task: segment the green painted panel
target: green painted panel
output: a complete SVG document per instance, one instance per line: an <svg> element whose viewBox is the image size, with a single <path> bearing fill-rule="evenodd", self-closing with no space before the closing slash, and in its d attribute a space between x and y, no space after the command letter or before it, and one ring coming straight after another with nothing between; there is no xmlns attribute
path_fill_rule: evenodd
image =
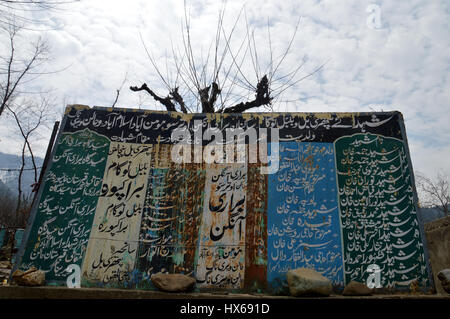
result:
<svg viewBox="0 0 450 319"><path fill-rule="evenodd" d="M411 174L403 141L393 138L367 133L343 137L338 139L335 143L338 179L340 212L342 228L345 277L346 284L352 280L365 282L369 276L368 266L375 263L380 269L381 287L408 288L413 280L418 280L420 285L424 287L429 286L427 270L414 200Z"/></svg>
<svg viewBox="0 0 450 319"><path fill-rule="evenodd" d="M25 270L33 266L46 272L46 281L66 280L67 274L66 269L69 264L81 264L87 246L98 199L102 185L102 181L109 148L109 139L85 129L76 133L63 133L58 140L50 169L46 176L35 219L29 235L24 254L21 261L20 268Z"/></svg>

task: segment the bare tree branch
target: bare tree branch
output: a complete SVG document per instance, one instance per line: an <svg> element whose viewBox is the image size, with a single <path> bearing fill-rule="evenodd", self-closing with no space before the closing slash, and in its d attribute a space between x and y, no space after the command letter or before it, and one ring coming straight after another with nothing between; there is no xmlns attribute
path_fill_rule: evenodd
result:
<svg viewBox="0 0 450 319"><path fill-rule="evenodd" d="M419 201L423 207L435 207L447 215L450 215L450 175L447 173L439 172L435 178L430 178L421 173L416 173L416 183L419 197Z"/></svg>
<svg viewBox="0 0 450 319"><path fill-rule="evenodd" d="M166 71L165 78L162 74L156 60L149 51L141 35L141 40L152 65L168 91L166 98L159 95L145 83L140 87L129 87L134 91L145 91L169 111L179 110L185 113L199 110L204 113L240 113L256 107L264 107L273 112L274 102L278 103L282 96L286 96L285 91L318 72L326 65L324 63L310 73L305 75L300 74L305 63L304 59L298 64L285 70L282 66L291 51L299 29L300 19L296 23L292 36L279 57L274 58L275 54L272 41L271 22L267 19L267 35L269 55L268 66L261 67L261 62L265 60L259 47L260 42L251 28L244 5L235 19L230 31L226 33L224 24L225 8L226 1L223 2L218 14L217 26L213 38L206 51L201 50L199 57L195 56L190 10L184 0L184 19L181 24L181 49L176 50L172 41L171 45L175 77L171 76L166 55L165 65ZM245 36L236 43L234 40L238 24L242 19L243 11ZM253 69L253 74L249 74L245 62ZM212 51L215 58L211 57ZM211 75L207 74L212 71Z"/></svg>
<svg viewBox="0 0 450 319"><path fill-rule="evenodd" d="M256 98L252 101L243 103L243 102L231 107L223 109L223 113L241 113L251 108L257 107L270 104L272 100L269 93L269 86L268 79L265 74L262 79L257 83Z"/></svg>
<svg viewBox="0 0 450 319"><path fill-rule="evenodd" d="M12 103L14 96L17 92L19 86L23 84L25 78L36 65L47 59L46 55L48 51L48 48L45 42L44 43L40 37L33 47L33 51L30 57L25 62L23 67L19 69L15 64L20 62L16 57L15 38L19 29L17 26L8 30L10 49L6 69L7 70L5 79L0 80L1 84L0 99L0 117L8 105Z"/></svg>
<svg viewBox="0 0 450 319"><path fill-rule="evenodd" d="M180 94L178 92L178 87L175 87L170 93L170 94L172 97L172 99L176 101L180 107L181 111L184 113L188 113L188 111L187 109L184 101Z"/></svg>
<svg viewBox="0 0 450 319"><path fill-rule="evenodd" d="M40 31L53 30L53 28L42 28L42 26L47 26L51 20L49 19L41 19L37 17L40 12L57 11L63 11L67 9L65 5L72 4L80 1L78 0L57 1L45 0L0 0L0 26L7 27L15 27L19 25L25 30Z"/></svg>
<svg viewBox="0 0 450 319"><path fill-rule="evenodd" d="M136 86L132 86L131 85L130 90L137 92L135 91L145 91L151 95L154 99L164 105L168 111L176 111L174 104L171 101L170 97L161 98L161 97L156 94L149 88L148 87L146 83L144 83L139 88Z"/></svg>
<svg viewBox="0 0 450 319"><path fill-rule="evenodd" d="M16 215L22 209L24 200L23 195L24 195L22 183L22 176L25 169L25 154L27 149L30 154L34 173L34 182L37 182L38 173L37 169L38 169L31 144L31 137L35 132L45 121L49 120L51 114L49 100L45 97L41 97L40 105L34 101L30 102L22 100L20 104L16 105L13 110L9 105L6 106L8 113L12 115L16 123L18 129L23 140L23 145L21 151L21 164L18 179L18 193L16 209Z"/></svg>
<svg viewBox="0 0 450 319"><path fill-rule="evenodd" d="M111 107L114 109L115 106L119 98L120 93L124 85L127 80L128 71L125 75L123 80L119 88L120 89L116 89L116 96L114 101Z"/></svg>

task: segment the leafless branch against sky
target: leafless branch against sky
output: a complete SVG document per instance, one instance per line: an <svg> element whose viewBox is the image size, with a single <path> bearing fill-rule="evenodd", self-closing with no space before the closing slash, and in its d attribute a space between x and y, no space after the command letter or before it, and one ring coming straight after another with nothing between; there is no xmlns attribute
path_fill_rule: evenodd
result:
<svg viewBox="0 0 450 319"><path fill-rule="evenodd" d="M267 22L267 41L255 40L255 29L250 26L245 4L241 7L230 25L224 23L227 2L223 1L218 13L215 32L204 36L212 36L207 49L197 47L197 41L192 37L191 8L185 0L181 31L182 44L180 48L175 48L172 42L172 63L173 69L169 70L166 55L165 65L166 71L164 76L163 68L158 63L140 32L140 38L153 71L157 74L160 81L168 94L165 98L160 93L156 93L152 87L160 87L156 82L149 85L146 81L140 86L130 86L131 91L145 91L169 111L215 113L241 113L253 108L266 107L273 111L272 101L279 100L283 92L293 87L297 84L320 71L324 67L323 63L307 75L298 75L305 63L303 57L295 68L282 68L288 54L292 54L291 49L300 28L300 18L296 23L292 35L279 56L274 56L272 44L272 36L278 37L278 34L271 34L270 21ZM264 65L257 52L263 52L271 58ZM244 35L236 33L239 28L246 31ZM176 79L173 83L170 78ZM182 79L180 84L177 79Z"/></svg>
<svg viewBox="0 0 450 319"><path fill-rule="evenodd" d="M419 201L422 207L435 207L446 215L450 215L450 175L446 172L441 171L434 176L427 176L422 173L418 172L416 177L416 181L419 198Z"/></svg>

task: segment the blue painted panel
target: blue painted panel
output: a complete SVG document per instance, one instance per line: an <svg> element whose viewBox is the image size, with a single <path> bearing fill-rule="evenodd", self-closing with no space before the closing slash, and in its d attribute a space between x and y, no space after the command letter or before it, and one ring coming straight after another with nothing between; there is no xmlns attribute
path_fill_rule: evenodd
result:
<svg viewBox="0 0 450 319"><path fill-rule="evenodd" d="M271 289L280 292L284 289L286 284L285 279L288 270L302 267L315 269L331 280L336 285L343 285L343 272L340 223L336 185L336 169L333 143L281 142L280 147L280 166L277 173L268 176L268 281Z"/></svg>

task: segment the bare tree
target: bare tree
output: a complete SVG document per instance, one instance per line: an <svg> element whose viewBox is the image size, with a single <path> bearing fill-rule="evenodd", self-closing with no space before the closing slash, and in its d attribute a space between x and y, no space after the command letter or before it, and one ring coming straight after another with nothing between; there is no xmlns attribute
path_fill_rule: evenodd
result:
<svg viewBox="0 0 450 319"><path fill-rule="evenodd" d="M49 60L48 55L49 50L45 41L39 36L34 43L24 43L21 38L22 28L16 23L12 23L5 26L0 24L0 31L7 41L5 41L4 55L0 57L0 115L2 120L12 128L16 127L18 135L23 141L20 151L21 157L17 187L18 193L15 203L15 208L11 213L15 215L10 221L16 227L23 224L27 217L31 201L30 192L25 192L22 183L22 179L25 168L25 157L28 153L31 157L35 180L37 176L37 167L31 143L32 137L36 134L39 127L45 122L44 118L49 115L48 98L36 98L36 94L41 92L35 92L27 88L29 84L44 74L43 65Z"/></svg>
<svg viewBox="0 0 450 319"><path fill-rule="evenodd" d="M30 199L23 196L30 193L23 191L22 176L26 165L25 158L28 153L31 158L32 168L34 175L34 183L38 183L38 168L36 164L35 157L31 143L34 136L38 134L38 129L48 125L53 121L52 111L53 105L50 100L49 96L41 95L40 100L32 99L21 99L20 103L16 102L14 108L12 108L7 104L8 115L12 116L17 126L18 132L23 141L21 152L21 162L19 170L18 183L18 197L16 207L16 211L18 214L24 203L29 202Z"/></svg>
<svg viewBox="0 0 450 319"><path fill-rule="evenodd" d="M25 157L29 154L31 158L34 175L34 181L37 182L38 171L32 146L33 137L46 138L40 135L39 130L51 119L49 95L41 91L37 92L30 89L30 85L42 75L60 72L60 70L47 72L43 67L49 60L49 49L47 44L39 34L33 36L34 40L30 41L30 32L42 31L42 25L48 26L51 20L43 20L39 19L39 13L45 13L52 10L64 10L63 5L77 1L55 0L0 0L0 115L2 119L7 121L17 128L17 132L23 142L20 149L21 159L18 181L18 197L13 199L13 192L0 191L0 224L11 228L24 227L29 214L32 199L28 192L24 192L22 180L24 170L31 169L25 167ZM27 36L22 39L23 35Z"/></svg>
<svg viewBox="0 0 450 319"><path fill-rule="evenodd" d="M21 28L12 24L6 28L0 28L0 30L7 34L8 42L8 55L1 58L0 71L0 117L7 108L14 109L14 100L20 95L27 93L23 88L24 85L36 79L45 72L39 69L42 65L48 61L48 44L39 37L35 42L31 44L31 49L27 55L22 48L18 50L16 42Z"/></svg>
<svg viewBox="0 0 450 319"><path fill-rule="evenodd" d="M42 28L37 28L34 26L48 25L51 20L47 18L43 20L39 19L40 13L45 13L66 10L65 5L79 1L77 0L0 0L0 35L1 43L5 43L5 48L2 48L0 58L0 117L8 104L11 107L16 96L26 93L24 89L28 84L37 78L42 75L60 72L62 70L54 70L50 72L43 70L43 66L49 59L49 48L47 42L38 34L32 42L27 39L25 42L30 45L30 49L20 45L20 38L25 30L28 36L35 31L43 31Z"/></svg>
<svg viewBox="0 0 450 319"><path fill-rule="evenodd" d="M421 173L416 173L416 182L420 204L424 207L434 207L438 209L446 215L450 215L450 176L448 173L438 172L435 178L430 178Z"/></svg>
<svg viewBox="0 0 450 319"><path fill-rule="evenodd" d="M46 19L39 17L39 14L51 11L61 10L65 10L65 5L80 1L78 0L0 0L0 26L4 27L17 26L19 25L29 30L39 30L34 26L44 25L50 22Z"/></svg>
<svg viewBox="0 0 450 319"><path fill-rule="evenodd" d="M145 83L140 86L130 86L131 91L145 91L155 100L165 107L167 111L214 113L240 113L253 108L264 107L273 111L273 103L280 99L284 92L306 78L318 72L325 64L320 65L312 72L300 75L306 59L302 58L300 63L289 69L283 69L282 66L291 50L300 25L300 18L295 26L293 33L284 51L276 56L273 49L270 25L270 21L267 22L267 41L264 45L267 49L268 62L263 66L260 52L255 39L255 30L251 29L244 5L238 14L230 30L225 29L224 20L226 1L224 1L219 13L214 37L207 52L201 52L200 56L195 54L191 30L190 14L185 1L184 8L184 17L181 29L182 43L181 48L177 48L172 44L171 71L166 59L166 72L158 65L157 60L147 46L141 35L141 40L151 64L168 93L165 97L157 93ZM239 23L243 24L244 34L236 35Z"/></svg>

